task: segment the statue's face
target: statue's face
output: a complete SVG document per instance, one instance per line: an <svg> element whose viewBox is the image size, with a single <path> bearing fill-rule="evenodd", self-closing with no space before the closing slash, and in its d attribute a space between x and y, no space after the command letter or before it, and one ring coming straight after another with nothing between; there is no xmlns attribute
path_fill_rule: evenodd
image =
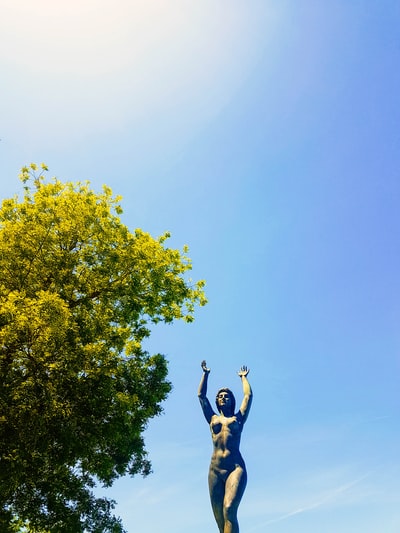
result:
<svg viewBox="0 0 400 533"><path fill-rule="evenodd" d="M218 412L223 412L225 416L233 416L234 411L235 407L235 399L232 392L228 389L223 388L217 391L216 400L216 404Z"/></svg>
<svg viewBox="0 0 400 533"><path fill-rule="evenodd" d="M223 391L218 394L217 401L219 406L230 406L231 404L231 397L229 393L225 391Z"/></svg>

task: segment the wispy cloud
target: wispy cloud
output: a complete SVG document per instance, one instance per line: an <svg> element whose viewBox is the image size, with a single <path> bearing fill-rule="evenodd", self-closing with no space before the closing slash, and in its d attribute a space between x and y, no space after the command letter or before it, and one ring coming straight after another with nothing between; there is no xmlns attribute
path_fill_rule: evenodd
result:
<svg viewBox="0 0 400 533"><path fill-rule="evenodd" d="M296 509L280 516L257 525L248 531L256 531L268 525L282 521L305 512L311 511L335 500L338 496L347 491L367 478L374 472L370 471L363 475L347 483L341 485L331 490L324 496L311 503Z"/></svg>
<svg viewBox="0 0 400 533"><path fill-rule="evenodd" d="M371 422L385 419L389 419L392 417L389 415L384 415L380 416L376 416L370 419Z"/></svg>

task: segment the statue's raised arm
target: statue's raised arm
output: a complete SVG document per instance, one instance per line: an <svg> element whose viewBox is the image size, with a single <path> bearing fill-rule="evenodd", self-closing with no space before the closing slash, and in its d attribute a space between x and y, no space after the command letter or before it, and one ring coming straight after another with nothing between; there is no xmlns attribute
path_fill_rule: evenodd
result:
<svg viewBox="0 0 400 533"><path fill-rule="evenodd" d="M208 368L205 360L201 361L201 366L203 373L199 386L198 393L198 397L205 417L208 423L210 423L212 416L215 414L213 410L207 397L207 387L209 372L210 374L210 369Z"/></svg>
<svg viewBox="0 0 400 533"><path fill-rule="evenodd" d="M243 399L239 411L242 416L243 422L245 422L248 416L250 409L252 401L252 396L253 398L251 387L247 378L250 371L246 366L242 366L238 372L238 374L242 381L243 391Z"/></svg>

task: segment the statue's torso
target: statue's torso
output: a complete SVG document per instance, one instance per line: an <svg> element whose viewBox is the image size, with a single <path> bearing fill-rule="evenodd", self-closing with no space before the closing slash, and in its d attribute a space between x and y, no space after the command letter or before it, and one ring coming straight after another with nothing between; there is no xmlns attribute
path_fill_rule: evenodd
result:
<svg viewBox="0 0 400 533"><path fill-rule="evenodd" d="M240 439L243 425L237 416L227 417L220 415L214 415L211 420L210 425L211 432L214 449L211 461L211 468L220 472L221 474L228 473L238 466L245 467L244 462L239 451Z"/></svg>

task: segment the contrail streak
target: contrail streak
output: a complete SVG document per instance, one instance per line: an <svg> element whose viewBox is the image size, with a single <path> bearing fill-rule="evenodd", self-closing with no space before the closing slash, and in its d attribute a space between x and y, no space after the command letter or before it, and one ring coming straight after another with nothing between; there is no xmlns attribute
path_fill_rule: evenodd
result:
<svg viewBox="0 0 400 533"><path fill-rule="evenodd" d="M371 475L372 471L370 471L362 476L346 484L340 486L333 490L323 498L309 505L297 509L281 516L258 525L248 531L255 531L261 528L269 525L275 523L279 522L296 515L308 511L312 510L319 507L323 505L328 501L333 499L338 495L348 490L352 487L356 485Z"/></svg>

